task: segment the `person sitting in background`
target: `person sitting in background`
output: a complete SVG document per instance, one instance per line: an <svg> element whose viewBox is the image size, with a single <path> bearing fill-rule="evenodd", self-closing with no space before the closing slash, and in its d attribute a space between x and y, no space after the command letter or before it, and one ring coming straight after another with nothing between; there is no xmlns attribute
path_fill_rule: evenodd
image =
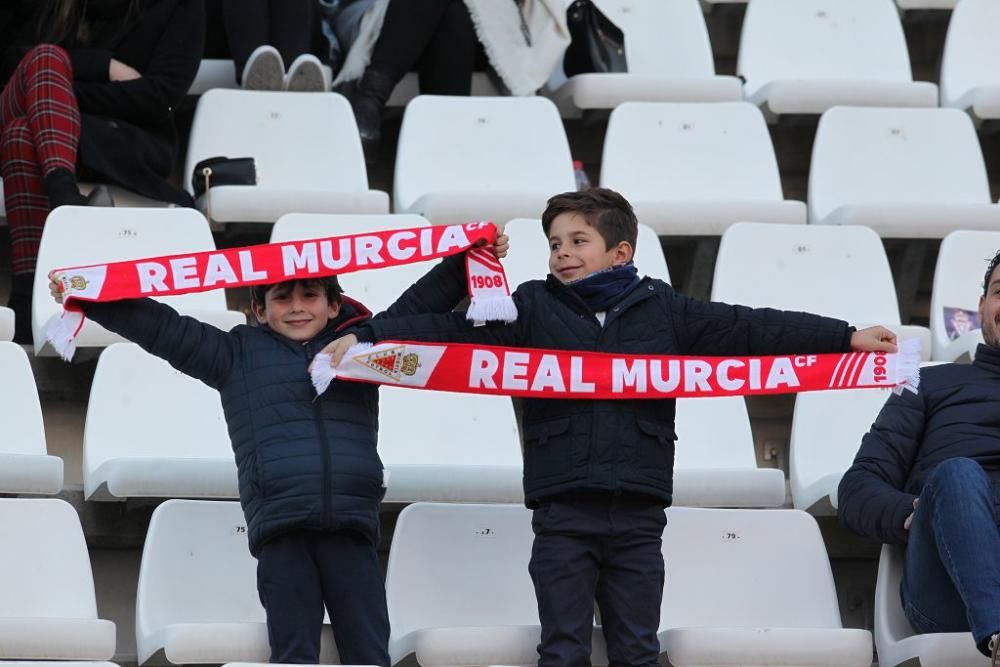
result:
<svg viewBox="0 0 1000 667"><path fill-rule="evenodd" d="M996 253L986 271L978 311L984 342L978 346L973 364L943 364L922 369L918 393L908 392L890 396L869 432L864 437L854 462L838 486L840 521L852 531L887 544L906 545L900 595L904 612L916 633L969 632L978 650L998 664L1000 621L1000 252Z"/></svg>
<svg viewBox="0 0 1000 667"><path fill-rule="evenodd" d="M190 196L167 181L175 164L178 144L172 114L195 78L204 45L204 8L202 0L19 0L0 11L0 33L5 41L2 75L6 83L0 96L0 165L11 244L13 281L9 305L15 312L15 342L31 342L31 293L40 238L48 212L58 205L110 204L106 189L99 189L88 198L81 195L77 179L117 184L146 197L183 206L193 205Z"/></svg>
<svg viewBox="0 0 1000 667"><path fill-rule="evenodd" d="M222 4L223 17L230 51L235 63L238 81L245 89L256 90L323 91L329 88L320 60L309 51L316 14L316 0L224 0ZM286 63L291 63L286 71Z"/></svg>
<svg viewBox="0 0 1000 667"><path fill-rule="evenodd" d="M357 28L343 66L334 82L334 90L343 94L351 101L362 142L370 148L380 141L384 108L394 88L409 71L416 69L419 74L420 93L468 96L471 92L471 76L479 53L484 52L503 92L515 95L533 95L547 81L569 43L564 5L558 0L375 0ZM356 11L349 16L357 20Z"/></svg>

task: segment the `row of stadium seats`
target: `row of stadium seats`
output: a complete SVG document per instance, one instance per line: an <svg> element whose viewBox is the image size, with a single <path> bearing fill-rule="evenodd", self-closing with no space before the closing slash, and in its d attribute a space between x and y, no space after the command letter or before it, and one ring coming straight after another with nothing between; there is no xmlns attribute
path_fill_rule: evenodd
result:
<svg viewBox="0 0 1000 667"><path fill-rule="evenodd" d="M612 109L626 101L708 102L747 99L766 111L769 121L786 114L818 114L836 105L881 106L938 106L939 88L930 82L914 82L898 7L890 0L755 0L747 6L739 48L737 77L717 75L705 20L698 0L594 0L604 12L624 33L628 73L580 74L568 79L559 71L544 92L557 102L563 117L577 117L587 110ZM1000 7L991 0L937 0L899 0L900 9L954 7L941 67L940 105L967 111L978 120L1000 118L1000 75L992 65L1000 51L993 37L1000 29ZM236 88L235 73L230 61L205 61L191 93L199 94L215 86ZM413 94L411 80L399 87L389 104L405 104ZM496 94L490 85L479 82L473 92Z"/></svg>
<svg viewBox="0 0 1000 667"><path fill-rule="evenodd" d="M880 323L895 329L902 336L922 339L923 358L949 362L962 357L975 347L976 338L949 331L946 308L976 311L986 262L1000 245L1000 231L959 230L950 233L941 245L932 294L930 329L902 323L891 271L881 240L871 229L861 225L787 225L760 223L734 223L721 236L711 296L713 300L759 307L814 311L862 326ZM48 292L47 272L55 268L217 249L204 217L190 209L98 209L62 206L49 216L39 250L39 272L33 295L33 326L36 356L53 354L44 337L45 325L61 311ZM414 215L335 215L291 214L283 216L272 229L271 240L277 242L428 225L427 219ZM545 276L548 252L538 219L515 219L505 225L513 246L504 264L513 285ZM421 264L343 276L345 289L377 313L392 303L401 291L429 268ZM224 291L218 290L163 298L176 309L227 330L245 319L244 314L227 310ZM641 271L669 282L670 275L655 231L642 224L635 260ZM102 348L121 339L88 321L78 336L78 349ZM9 340L13 320L9 310L0 309L0 340ZM80 229L87 229L86 243L80 238Z"/></svg>
<svg viewBox="0 0 1000 667"><path fill-rule="evenodd" d="M626 103L611 113L601 165L600 185L621 191L634 205L640 220L661 235L717 236L736 221L868 225L885 238L941 238L954 229L1000 229L1000 207L992 202L984 158L972 120L955 109L885 109L835 107L820 118L810 169L808 204L784 200L775 153L762 114L747 102L705 104ZM471 98L420 96L405 111L395 164L393 207L396 213L418 213L437 225L485 218L499 221L538 216L551 194L575 189L572 160L564 128L552 103L542 98ZM369 189L365 163L349 103L338 94L307 94L214 90L201 97L192 128L185 171L189 175L200 160L215 156L254 156L259 178L256 186L216 186L196 203L215 222L273 222L286 213L388 213L388 194Z"/></svg>
<svg viewBox="0 0 1000 667"><path fill-rule="evenodd" d="M662 544L667 570L659 633L660 646L675 667L713 664L870 666L873 636L866 630L843 628L829 559L815 519L798 510L725 510L670 507ZM416 503L403 510L396 521L388 562L386 589L391 627L390 654L394 665L412 655L423 666L513 664L535 664L540 625L527 565L533 537L530 511L517 505ZM137 662L140 666L267 661L269 652L263 611L256 590L256 562L248 552L245 521L238 503L171 499L157 507L149 524L138 577L135 620ZM0 499L0 526L6 545L0 552L0 659L43 660L108 660L115 654L116 625L98 618L89 559L79 520L73 507L60 500ZM876 593L875 638L881 666L896 666L920 656L926 665L983 665L967 633L917 636L910 630L899 604L900 551L887 547L882 552ZM328 617L322 635L321 663L339 664ZM599 619L595 617L593 662L607 665Z"/></svg>
<svg viewBox="0 0 1000 667"><path fill-rule="evenodd" d="M921 337L926 351L948 361L970 353L981 338L977 330L951 340L943 317L946 306L975 311L987 249L1000 248L1000 232L954 232L942 243L932 300L933 336L924 328L900 325L889 266L877 235L863 227L794 226L738 223L723 235L712 295L715 300L796 310L815 310L859 324L885 323L904 337ZM88 500L117 500L139 497L236 498L235 471L218 395L129 344L89 321L79 335L80 351L108 349L100 358L91 392L83 443L83 479ZM519 502L521 458L513 411L509 399L422 393L387 387L383 389L380 452L390 474L387 501ZM757 469L746 404L739 398L680 401L676 503L693 506L781 506L784 502L784 479L779 470ZM215 249L205 221L194 210L104 210L65 208L53 212L42 241L41 266L51 267ZM804 393L796 399L790 479L794 506L821 514L836 508L836 486L886 394L874 391ZM13 369L0 388L10 399L0 404L11 413L3 420L12 436L3 448L8 462L0 468L0 493L57 493L62 487L62 461L47 455L37 395L26 355L15 344L2 345L6 366ZM418 216L319 216L287 215L274 227L272 241L284 241L428 224ZM410 265L342 276L345 290L377 311L386 307L427 269L423 265ZM505 265L515 285L540 274L547 254L538 220L513 220L507 227L513 246ZM164 298L180 311L227 328L244 316L227 310L222 290ZM636 262L645 274L670 279L655 233L643 226ZM59 313L43 278L35 283L36 353L50 353L41 338L47 321ZM471 447L450 433L487 432L491 440ZM148 422L162 425L136 442L135 432ZM92 248L81 247L76 229L87 228ZM844 415L835 426L828 428L822 414ZM471 421L456 427L454 414ZM163 414L184 415L184 419L163 419Z"/></svg>

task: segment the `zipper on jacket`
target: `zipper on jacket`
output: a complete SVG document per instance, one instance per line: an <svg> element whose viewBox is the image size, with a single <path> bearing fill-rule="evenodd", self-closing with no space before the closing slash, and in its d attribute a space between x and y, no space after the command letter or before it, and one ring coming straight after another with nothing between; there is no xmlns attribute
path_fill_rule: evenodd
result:
<svg viewBox="0 0 1000 667"><path fill-rule="evenodd" d="M318 436L321 456L322 480L321 490L322 524L327 530L332 524L332 520L330 504L331 500L331 493L330 482L331 470L329 444L327 437L321 401L315 399L312 403ZM306 352L307 366L312 359L312 347L310 343L305 343L304 348Z"/></svg>

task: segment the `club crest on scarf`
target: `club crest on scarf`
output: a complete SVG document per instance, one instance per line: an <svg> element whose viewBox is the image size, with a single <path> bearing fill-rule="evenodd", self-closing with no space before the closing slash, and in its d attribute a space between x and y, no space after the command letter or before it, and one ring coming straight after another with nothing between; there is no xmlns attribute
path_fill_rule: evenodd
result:
<svg viewBox="0 0 1000 667"><path fill-rule="evenodd" d="M418 353L406 353L406 346L395 346L393 347L366 354L354 355L352 359L363 366L383 376L396 382L400 382L403 376L414 376L420 366Z"/></svg>

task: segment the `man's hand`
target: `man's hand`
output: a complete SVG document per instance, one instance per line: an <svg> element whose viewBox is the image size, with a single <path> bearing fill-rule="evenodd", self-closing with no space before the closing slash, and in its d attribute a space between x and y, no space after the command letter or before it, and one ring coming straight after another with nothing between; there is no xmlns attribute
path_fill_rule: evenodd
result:
<svg viewBox="0 0 1000 667"><path fill-rule="evenodd" d="M128 81L141 78L141 74L137 70L118 60L111 59L109 66L109 81L116 82Z"/></svg>
<svg viewBox="0 0 1000 667"><path fill-rule="evenodd" d="M906 518L903 525L904 529L905 530L909 531L912 524L914 513L915 512L911 512ZM919 501L919 497L913 498L913 507L914 511L917 507Z"/></svg>
<svg viewBox="0 0 1000 667"><path fill-rule="evenodd" d="M331 357L331 366L335 367L339 365L345 354L350 347L358 343L357 337L353 334L348 334L333 341L324 347L319 354L329 354ZM312 368L312 364L310 364L310 372Z"/></svg>
<svg viewBox="0 0 1000 667"><path fill-rule="evenodd" d="M882 352L893 353L897 352L897 339L895 333L883 326L872 326L855 332L852 334L850 343L852 351L861 352Z"/></svg>
<svg viewBox="0 0 1000 667"><path fill-rule="evenodd" d="M57 303L62 304L64 296L63 293L63 286L61 280L61 274L54 271L50 271L48 277L50 282L49 285L50 292L53 298Z"/></svg>

